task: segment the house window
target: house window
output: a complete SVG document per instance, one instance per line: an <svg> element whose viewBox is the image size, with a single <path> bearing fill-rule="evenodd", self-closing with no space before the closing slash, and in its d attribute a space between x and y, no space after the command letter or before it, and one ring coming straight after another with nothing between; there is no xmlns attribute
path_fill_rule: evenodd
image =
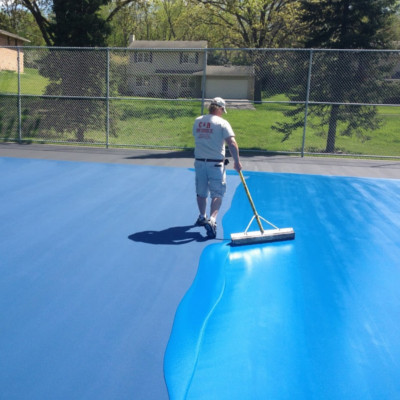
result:
<svg viewBox="0 0 400 400"><path fill-rule="evenodd" d="M139 63L152 63L152 52L136 52L138 53L134 53L134 62Z"/></svg>
<svg viewBox="0 0 400 400"><path fill-rule="evenodd" d="M139 87L145 87L149 86L149 79L147 77L143 77L139 76L140 77L136 77L136 86Z"/></svg>
<svg viewBox="0 0 400 400"><path fill-rule="evenodd" d="M195 82L193 78L189 77L183 77L181 80L181 87L184 88L195 88Z"/></svg>
<svg viewBox="0 0 400 400"><path fill-rule="evenodd" d="M183 64L198 64L199 58L199 53L188 53L184 52L186 53L180 53L180 63Z"/></svg>

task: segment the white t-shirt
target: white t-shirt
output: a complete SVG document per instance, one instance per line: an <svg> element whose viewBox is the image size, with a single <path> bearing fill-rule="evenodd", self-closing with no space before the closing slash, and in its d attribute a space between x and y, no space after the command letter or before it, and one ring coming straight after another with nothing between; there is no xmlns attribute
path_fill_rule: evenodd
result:
<svg viewBox="0 0 400 400"><path fill-rule="evenodd" d="M210 114L201 116L196 119L193 128L193 135L195 139L195 158L222 160L225 156L225 139L226 139L235 135L229 122L218 116Z"/></svg>

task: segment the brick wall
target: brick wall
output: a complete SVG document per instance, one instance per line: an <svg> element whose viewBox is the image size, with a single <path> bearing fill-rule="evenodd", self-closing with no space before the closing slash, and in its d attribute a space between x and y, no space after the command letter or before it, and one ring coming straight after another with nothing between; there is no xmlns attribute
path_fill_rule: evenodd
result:
<svg viewBox="0 0 400 400"><path fill-rule="evenodd" d="M18 50L13 48L8 48L0 47L0 70L18 71ZM22 46L23 42L19 40L0 34L0 46ZM23 73L24 71L24 63L23 61L24 57L23 52L20 48L20 72Z"/></svg>

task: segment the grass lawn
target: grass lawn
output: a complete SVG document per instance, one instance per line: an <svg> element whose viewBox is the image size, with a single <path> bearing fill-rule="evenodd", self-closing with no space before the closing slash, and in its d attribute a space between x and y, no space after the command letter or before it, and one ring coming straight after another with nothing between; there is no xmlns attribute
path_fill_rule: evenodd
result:
<svg viewBox="0 0 400 400"><path fill-rule="evenodd" d="M43 94L48 81L47 79L38 74L38 70L30 68L25 68L23 74L21 74L20 82L21 86L21 93L24 94L35 95L39 95ZM14 94L18 94L18 75L16 72L8 71L0 71L0 93Z"/></svg>
<svg viewBox="0 0 400 400"><path fill-rule="evenodd" d="M200 107L198 102L150 102L146 101L135 103L124 101L116 106L122 116L118 125L118 137L110 137L110 144L119 145L133 143L140 145L160 146L193 147L194 143L191 131L194 119L200 114ZM256 105L254 110L247 110L229 109L225 117L231 124L236 134L239 145L243 149L277 152L297 152L301 151L303 136L303 128L299 129L292 134L288 140L282 142L283 135L271 128L275 123L284 119L283 111L293 106L287 104L277 103L269 103L260 105ZM394 156L400 156L400 133L398 129L400 122L400 107L379 107L379 115L383 120L383 124L379 130L368 132L369 140L362 141L356 136L349 137L340 135L340 128L336 140L337 152L356 154ZM326 144L326 137L322 137L316 134L310 126L306 130L305 152L324 152Z"/></svg>

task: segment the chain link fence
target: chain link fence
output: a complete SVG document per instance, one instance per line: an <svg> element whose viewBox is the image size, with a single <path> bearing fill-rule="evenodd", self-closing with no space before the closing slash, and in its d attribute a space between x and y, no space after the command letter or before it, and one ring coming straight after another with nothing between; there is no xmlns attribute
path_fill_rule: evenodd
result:
<svg viewBox="0 0 400 400"><path fill-rule="evenodd" d="M131 48L78 48L16 47L0 47L0 56L7 49L6 57L15 57L14 70L0 70L0 139L4 141L84 144L110 147L125 146L133 147L186 149L194 146L191 130L194 119L199 115L207 112L208 101L217 95L226 99L228 112L225 117L232 125L242 151L248 150L275 153L316 154L338 154L364 156L400 157L400 51L283 49Z"/></svg>

